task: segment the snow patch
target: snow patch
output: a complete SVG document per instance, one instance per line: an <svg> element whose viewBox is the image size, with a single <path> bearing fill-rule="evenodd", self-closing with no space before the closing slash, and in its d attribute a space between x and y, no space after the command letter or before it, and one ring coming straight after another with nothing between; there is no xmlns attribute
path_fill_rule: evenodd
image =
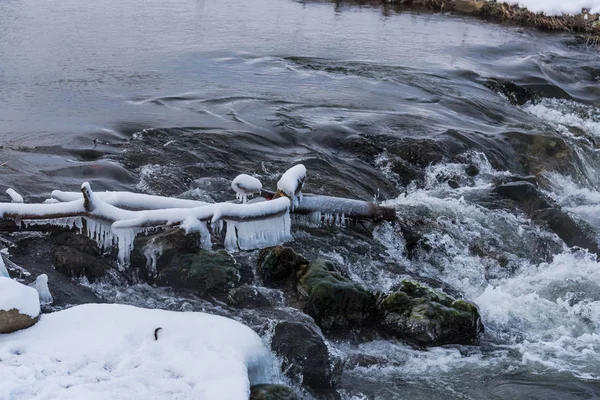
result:
<svg viewBox="0 0 600 400"><path fill-rule="evenodd" d="M45 315L36 325L26 330L0 336L0 376L7 377L0 386L0 398L18 400L37 398L49 400L110 399L218 399L245 400L249 398L251 384L264 383L267 379L266 372L270 366L270 357L259 336L247 326L227 318L196 312L182 313L112 304L88 304Z"/></svg>

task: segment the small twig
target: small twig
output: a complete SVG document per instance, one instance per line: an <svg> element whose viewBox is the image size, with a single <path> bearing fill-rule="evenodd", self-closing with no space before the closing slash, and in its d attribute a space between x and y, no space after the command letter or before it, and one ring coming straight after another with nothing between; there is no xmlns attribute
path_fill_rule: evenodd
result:
<svg viewBox="0 0 600 400"><path fill-rule="evenodd" d="M162 327L159 327L155 329L154 334L155 341L159 340L158 339L158 332L162 330Z"/></svg>

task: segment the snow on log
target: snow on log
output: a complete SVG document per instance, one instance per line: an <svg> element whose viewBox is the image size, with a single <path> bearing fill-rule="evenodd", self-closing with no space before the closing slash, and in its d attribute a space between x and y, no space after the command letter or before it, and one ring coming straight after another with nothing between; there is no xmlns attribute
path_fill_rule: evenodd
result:
<svg viewBox="0 0 600 400"><path fill-rule="evenodd" d="M325 215L341 216L343 218L380 220L393 221L396 217L395 209L381 206L374 203L350 199L326 196L305 194L294 209L294 213L299 214L305 214L318 213Z"/></svg>
<svg viewBox="0 0 600 400"><path fill-rule="evenodd" d="M193 208L208 205L209 203L193 200L181 199L151 195L127 192L109 192L94 192L95 197L113 206L133 210L152 210L172 208ZM53 199L62 202L66 202L75 201L81 199L81 192L66 192L58 190L54 190L51 195Z"/></svg>
<svg viewBox="0 0 600 400"><path fill-rule="evenodd" d="M248 198L255 194L260 194L262 187L262 183L257 179L253 177L246 174L240 174L233 180L231 185L232 189L236 192L236 198L241 200L243 204L244 203L248 202Z"/></svg>

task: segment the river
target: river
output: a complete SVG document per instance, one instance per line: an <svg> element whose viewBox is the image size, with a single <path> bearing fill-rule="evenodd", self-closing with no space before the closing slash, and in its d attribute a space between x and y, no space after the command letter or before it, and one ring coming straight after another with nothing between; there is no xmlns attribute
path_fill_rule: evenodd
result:
<svg viewBox="0 0 600 400"><path fill-rule="evenodd" d="M215 202L232 195L218 190L239 173L253 173L271 188L286 168L300 161L309 169L305 191L379 201L395 207L402 219L426 219L430 250L408 257L403 237L393 224L377 226L371 239L333 228L330 240L301 230L295 244L309 255L329 258L341 264L349 276L374 290L391 291L405 276L420 277L478 304L486 327L479 346L443 346L423 350L398 342L379 340L362 343L332 340L330 346L349 360L337 393L344 399L513 399L517 398L554 399L596 398L600 392L600 265L592 254L567 248L555 234L537 225L516 209L498 206L484 195L498 178L511 174L537 174L545 193L568 212L597 226L600 221L599 156L596 142L600 136L600 52L569 36L494 24L463 17L321 1L261 0L250 1L158 0L5 0L0 3L0 192L11 186L31 201L44 199L52 189L75 190L85 179L97 190L131 190L164 195L187 195ZM484 85L488 78L503 78L535 91L542 98L537 104L514 105ZM152 301L130 293L128 302L156 307L162 293ZM406 155L407 143L425 142L422 153ZM478 167L478 176L465 173L465 163ZM102 284L95 288L110 297L115 290ZM459 188L448 186L449 176Z"/></svg>

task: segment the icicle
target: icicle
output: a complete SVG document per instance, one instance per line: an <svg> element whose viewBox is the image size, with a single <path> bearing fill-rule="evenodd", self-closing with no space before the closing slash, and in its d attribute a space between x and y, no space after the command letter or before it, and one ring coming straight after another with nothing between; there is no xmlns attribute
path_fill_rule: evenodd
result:
<svg viewBox="0 0 600 400"><path fill-rule="evenodd" d="M41 275L39 275L35 281L28 286L30 286L37 290L41 304L50 304L53 302L53 298L49 290L48 285L48 277L45 273Z"/></svg>
<svg viewBox="0 0 600 400"><path fill-rule="evenodd" d="M162 246L157 246L153 238L146 246L144 249L144 255L146 258L146 267L148 271L152 277L157 277L157 261L162 254L163 249Z"/></svg>
<svg viewBox="0 0 600 400"><path fill-rule="evenodd" d="M137 234L141 230L138 228L131 228L129 229L119 229L115 234L117 238L118 252L118 259L119 265L122 269L129 263L131 251L133 250L134 241Z"/></svg>
<svg viewBox="0 0 600 400"><path fill-rule="evenodd" d="M2 277L6 277L10 278L8 271L5 265L1 253L0 255L0 276Z"/></svg>
<svg viewBox="0 0 600 400"><path fill-rule="evenodd" d="M234 251L238 249L246 250L262 248L280 244L291 239L291 221L289 213L285 213L284 215L263 220L245 221L231 221L227 220L226 235L224 244L227 250Z"/></svg>

